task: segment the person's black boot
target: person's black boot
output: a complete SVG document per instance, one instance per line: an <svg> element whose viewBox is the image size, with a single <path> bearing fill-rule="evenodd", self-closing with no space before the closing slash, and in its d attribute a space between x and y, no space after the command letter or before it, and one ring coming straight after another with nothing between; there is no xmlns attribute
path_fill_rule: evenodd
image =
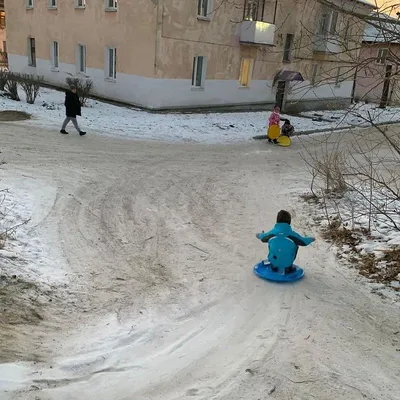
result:
<svg viewBox="0 0 400 400"><path fill-rule="evenodd" d="M86 135L86 132L82 131L78 134L80 134L80 136L82 136Z"/></svg>
<svg viewBox="0 0 400 400"><path fill-rule="evenodd" d="M297 269L293 266L292 266L285 268L285 275L291 274L295 272L296 270Z"/></svg>
<svg viewBox="0 0 400 400"><path fill-rule="evenodd" d="M68 134L68 132L67 132L63 129L59 131L61 132L60 133L64 134Z"/></svg>

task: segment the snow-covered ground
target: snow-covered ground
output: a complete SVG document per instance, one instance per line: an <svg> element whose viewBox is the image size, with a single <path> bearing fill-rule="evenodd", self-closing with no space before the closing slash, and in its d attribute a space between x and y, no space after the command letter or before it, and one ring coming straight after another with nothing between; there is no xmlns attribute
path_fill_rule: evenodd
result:
<svg viewBox="0 0 400 400"><path fill-rule="evenodd" d="M378 270L374 273L366 270L365 276L371 278L370 285L374 290L389 298L398 300L400 295L400 272L389 280L383 281L382 277L393 275L390 263L384 260L385 253L400 247L400 201L390 201L383 196L379 196L375 193L364 192L360 190L360 192L349 190L341 196L327 196L320 198L317 207L312 203L310 208L318 225L324 230L328 228L327 214L330 218L330 223L340 223L340 229L344 228L354 232L353 236L358 243L354 247L347 244L345 239L344 244L339 243L333 246L344 266L357 267L357 263L366 255L374 255L376 261L375 266ZM370 207L370 200L376 207ZM398 265L399 260L393 261Z"/></svg>
<svg viewBox="0 0 400 400"><path fill-rule="evenodd" d="M52 133L45 128L58 129L64 114L62 93L58 93L56 106L42 107L40 101L56 96L55 91L49 91L33 106L22 103L11 103L34 115L34 119L23 123L0 125L1 147L6 163L0 171L0 187L10 188L11 196L5 202L9 224L32 217L2 254L28 259L27 266L7 264L16 274L40 282L65 283L69 291L55 305L57 290L40 323L26 327L16 326L17 332L10 337L7 325L5 347L12 338L19 346L18 357L0 363L0 398L6 400L55 400L105 399L172 400L194 398L228 400L272 398L294 398L328 400L371 398L397 399L400 388L398 381L399 350L398 336L400 315L397 305L369 294L370 288L344 276L346 268L338 263L322 239L299 251L298 262L305 268L306 278L295 285L274 285L258 279L252 272L252 266L265 255L266 247L255 239L254 233L273 226L278 209L291 210L295 229L304 234L315 235L297 195L309 182L297 140L289 150L254 141L237 146L201 146L184 143L169 145L91 136L84 139ZM264 125L267 113L184 115L153 114L91 102L83 123L94 131L107 123L107 135L127 121L135 121L144 130L138 134L127 132L130 137L159 138L146 125L150 119L167 140L193 140L195 133L189 129L210 118L238 118L257 114ZM202 131L197 141L207 143L232 141L221 136L222 128L210 132ZM245 136L238 131L234 141L247 140L259 131ZM168 129L169 123L178 133L174 137ZM8 103L3 109L15 109Z"/></svg>
<svg viewBox="0 0 400 400"><path fill-rule="evenodd" d="M35 232L37 226L47 217L46 212L54 204L57 188L51 187L44 191L40 177L28 180L14 171L10 174L9 172L0 170L0 217L0 233L8 233L4 248L0 248L0 257L2 261L2 273L7 274L15 274L27 281L33 281L48 284L61 283L66 281L64 271L54 267L60 255L53 252L53 256L49 254L51 240L48 235L40 237L39 232Z"/></svg>
<svg viewBox="0 0 400 400"><path fill-rule="evenodd" d="M167 141L182 141L204 143L235 143L251 140L253 136L265 134L269 112L206 113L202 114L156 113L151 113L132 108L121 107L94 100L89 100L87 107L83 108L82 117L78 118L82 129L91 132L101 134L142 139L151 139ZM290 116L282 114L281 118L289 118L297 132L315 132L328 130L332 128L344 128L365 125L365 118L369 119L369 113L376 123L400 121L400 109L395 108L377 109L375 105L358 104L346 110L302 113L303 116ZM20 89L21 102L16 102L0 96L0 110L14 110L23 111L33 115L33 119L24 123L31 125L50 128L58 131L65 115L64 103L64 93L43 87L34 105L26 104L25 95ZM70 132L74 130L71 123Z"/></svg>
<svg viewBox="0 0 400 400"><path fill-rule="evenodd" d="M371 124L379 124L400 122L400 107L387 107L384 109L379 108L377 104L368 104L361 102L360 103L354 104L343 110L313 111L300 113L303 116L311 117L313 121L323 123L321 122L330 123L332 128L364 127L370 126Z"/></svg>

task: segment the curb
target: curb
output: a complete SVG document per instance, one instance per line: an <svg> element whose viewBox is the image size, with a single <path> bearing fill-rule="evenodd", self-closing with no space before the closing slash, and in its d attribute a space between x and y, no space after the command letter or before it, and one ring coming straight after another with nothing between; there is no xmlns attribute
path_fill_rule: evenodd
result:
<svg viewBox="0 0 400 400"><path fill-rule="evenodd" d="M354 128L359 128L364 129L369 128L374 126L380 126L391 125L400 124L400 120L395 120L397 121L391 121L379 123L373 124L375 125L361 126L354 125L352 126L348 126L333 128L328 128L318 129L303 131L299 131L293 136L298 136L307 135L315 133L320 133L338 131L343 131L348 130ZM258 135L253 137L254 140L263 140L268 138L266 134L264 135Z"/></svg>

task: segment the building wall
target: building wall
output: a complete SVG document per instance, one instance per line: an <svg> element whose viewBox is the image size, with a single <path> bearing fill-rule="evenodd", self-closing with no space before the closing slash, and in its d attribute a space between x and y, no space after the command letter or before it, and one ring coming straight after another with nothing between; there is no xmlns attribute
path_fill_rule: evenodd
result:
<svg viewBox="0 0 400 400"><path fill-rule="evenodd" d="M75 48L82 40L87 47L87 75L95 81L95 95L155 109L183 107L196 107L225 106L243 104L264 104L272 106L275 102L276 88L273 84L274 75L282 68L301 72L305 80L300 90L294 90L290 87L286 95L286 103L297 109L303 107L326 108L333 104L335 98L350 100L352 77L348 77L340 86L334 85L332 80L338 65L343 65L343 56L316 55L313 51L313 34L316 30L320 8L318 2L281 0L276 10L275 46L245 45L240 43L240 22L243 18L243 9L226 2L213 11L210 21L197 19L197 1L160 0L156 1L140 0L135 1L119 0L119 12L108 13L104 11L104 1L89 1L85 10L75 10L73 1L66 2L59 0L59 10L47 10L48 0L36 0L34 10L26 10L21 0L5 4L8 21L16 21L8 31L9 64L13 71L43 75L47 81L55 85L63 85L66 77L76 73ZM197 55L207 56L207 74L204 89L192 88L191 81L193 66L193 58ZM115 83L105 79L105 47L117 47L117 78ZM250 85L244 88L239 86L241 58L250 58L254 60ZM55 39L60 45L60 72L52 71L50 59L50 44ZM292 62L281 62L287 33L295 34L295 41ZM27 42L29 35L36 38L37 68L28 67ZM320 80L316 85L311 83L312 65L319 63L320 71L327 70L332 71L332 76ZM264 21L273 22L275 11L275 1L267 0L264 15Z"/></svg>
<svg viewBox="0 0 400 400"><path fill-rule="evenodd" d="M38 74L44 76L45 80L55 85L64 86L67 76L76 75L76 46L80 43L86 45L86 75L95 81L95 94L102 96L146 106L149 88L147 83L154 74L156 26L156 8L151 1L139 0L134 3L129 1L120 1L119 12L105 12L104 1L87 1L86 9L76 9L74 1L58 1L58 10L48 10L48 0L34 0L34 9L26 9L24 1L7 1L5 5L8 24L8 48L10 69L17 72ZM117 47L117 63L118 79L115 83L105 79L105 47ZM60 72L52 71L51 60L51 41L59 41ZM37 68L28 66L28 36L34 37L36 41Z"/></svg>
<svg viewBox="0 0 400 400"><path fill-rule="evenodd" d="M386 64L381 64L377 62L378 49L383 48L388 48L388 44L373 44L363 43L360 55L360 65L364 66L357 75L355 95L359 100L372 102L376 103L381 101L386 71ZM400 95L398 81L394 78L390 79L389 94L389 104L400 104ZM394 53L396 57L400 57L400 44L390 44L390 51ZM399 67L392 63L392 72L394 75Z"/></svg>
<svg viewBox="0 0 400 400"><path fill-rule="evenodd" d="M55 11L48 8L49 0L34 0L34 9L25 9L25 1L6 1L6 11L8 24L9 46L10 53L17 55L27 55L27 41L29 36L36 38L36 54L38 59L50 60L50 49L51 41L58 41L60 48L60 62L75 65L75 52L77 43L81 43L87 45L87 67L104 70L104 50L107 46L120 48L118 56L118 72L149 77L154 76L156 8L151 1L139 0L133 2L126 0L120 1L120 10L116 12L105 12L104 0L88 1L85 9L76 9L74 1L58 0L58 7Z"/></svg>

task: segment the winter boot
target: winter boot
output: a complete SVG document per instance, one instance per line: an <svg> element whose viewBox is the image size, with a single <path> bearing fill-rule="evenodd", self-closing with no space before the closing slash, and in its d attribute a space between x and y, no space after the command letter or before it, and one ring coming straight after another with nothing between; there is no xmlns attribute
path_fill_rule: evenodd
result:
<svg viewBox="0 0 400 400"><path fill-rule="evenodd" d="M291 274L295 272L296 270L297 269L293 266L292 266L285 268L285 275Z"/></svg>

